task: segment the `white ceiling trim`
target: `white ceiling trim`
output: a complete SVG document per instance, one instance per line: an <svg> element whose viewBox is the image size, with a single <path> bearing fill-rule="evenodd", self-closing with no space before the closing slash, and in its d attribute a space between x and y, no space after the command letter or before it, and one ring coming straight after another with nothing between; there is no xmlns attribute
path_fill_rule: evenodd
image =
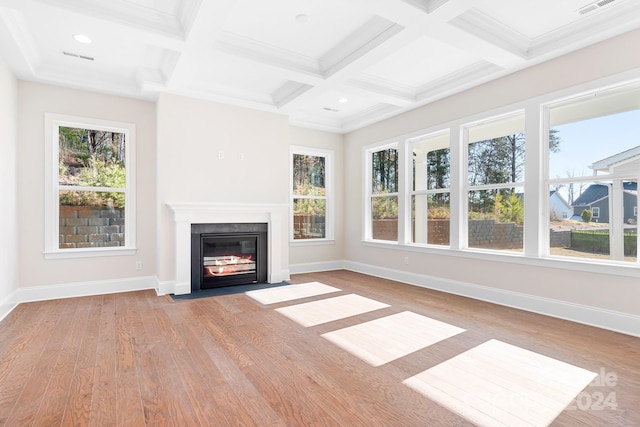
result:
<svg viewBox="0 0 640 427"><path fill-rule="evenodd" d="M403 109L399 106L381 103L353 115L343 120L341 128L344 133L354 129L360 128L400 113Z"/></svg>
<svg viewBox="0 0 640 427"><path fill-rule="evenodd" d="M580 43L584 44L585 40L595 43L631 30L640 26L640 1L630 1L619 4L616 8L604 8L574 23L555 30L533 40L529 55L533 58L555 52L565 52L570 50L572 46Z"/></svg>
<svg viewBox="0 0 640 427"><path fill-rule="evenodd" d="M99 0L84 0L80 1L72 0L36 0L49 5L60 7L97 18L106 19L110 21L133 26L146 30L185 39L185 32L180 19L175 15L164 13L152 8L148 8L127 0L111 0L107 1ZM195 0L180 0L183 2L192 2Z"/></svg>
<svg viewBox="0 0 640 427"><path fill-rule="evenodd" d="M259 63L268 67L283 70L287 70L296 74L298 79L302 82L311 84L315 84L324 78L320 68L320 61L312 58L308 57L258 41L227 32L221 34L213 45L214 49L229 55L241 57L250 61Z"/></svg>
<svg viewBox="0 0 640 427"><path fill-rule="evenodd" d="M380 17L374 17L345 40L337 45L329 52L322 57L320 61L322 66L323 76L329 77L339 72L372 52L404 29L403 27L399 25Z"/></svg>
<svg viewBox="0 0 640 427"><path fill-rule="evenodd" d="M361 90L365 91L370 95L372 94L382 98L388 103L399 106L407 107L416 102L416 97L417 89L411 86L403 85L375 76L365 74L361 74L358 78L352 79L347 82L350 90Z"/></svg>
<svg viewBox="0 0 640 427"><path fill-rule="evenodd" d="M449 75L433 81L420 87L416 96L416 100L422 104L436 100L456 93L474 86L491 80L495 75L504 72L501 68L493 64L482 61L480 61Z"/></svg>
<svg viewBox="0 0 640 427"><path fill-rule="evenodd" d="M479 38L487 41L493 45L500 47L507 51L517 55L522 58L528 58L528 51L532 42L529 38L520 33L514 29L476 9L471 9L449 22L455 26L474 35Z"/></svg>

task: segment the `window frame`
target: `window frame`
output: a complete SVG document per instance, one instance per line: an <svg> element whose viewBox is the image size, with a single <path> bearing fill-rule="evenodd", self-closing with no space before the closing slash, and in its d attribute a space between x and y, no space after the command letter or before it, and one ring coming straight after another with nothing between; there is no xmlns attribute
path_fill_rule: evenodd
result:
<svg viewBox="0 0 640 427"><path fill-rule="evenodd" d="M289 193L290 215L289 240L290 244L303 246L306 245L331 244L335 242L335 217L334 213L335 209L334 180L334 150L295 145L290 146L289 163ZM295 195L293 191L293 163L294 155L300 155L322 157L325 159L325 196L307 196ZM325 237L308 239L294 239L294 199L298 198L325 199Z"/></svg>
<svg viewBox="0 0 640 427"><path fill-rule="evenodd" d="M460 129L462 140L463 163L460 165L462 169L463 195L463 215L460 222L463 228L465 229L462 235L464 239L461 243L461 248L472 251L502 253L507 253L517 256L521 256L525 253L526 247L527 222L526 213L523 224L523 241L522 250L514 251L507 249L492 249L480 247L473 247L469 246L469 195L471 192L509 189L518 190L522 190L523 198L522 202L526 208L526 196L527 152L527 136L526 129L527 117L525 108L513 108L500 114L492 115L488 115L482 119L461 124ZM516 117L521 116L525 124L523 131L525 138L525 159L523 164L524 170L521 180L500 183L480 184L469 184L469 147L471 143L481 142L484 140L474 141L470 141L470 132L473 127L478 126L495 124L503 120L508 120Z"/></svg>
<svg viewBox="0 0 640 427"><path fill-rule="evenodd" d="M640 256L636 256L636 262L623 261L624 241L621 237L624 232L624 224L614 219L624 216L624 205L614 206L613 200L617 193L623 199L622 190L623 182L629 180L640 181L640 172L630 172L612 173L608 172L601 175L596 171L591 175L585 175L563 178L550 178L549 173L550 165L549 142L548 134L551 128L551 110L560 107L570 106L587 100L614 94L623 94L627 92L640 89L640 79L636 76L628 80L614 79L614 82L607 84L592 83L586 90L568 90L566 96L540 102L541 121L544 140L545 154L543 160L544 171L542 188L547 189L560 184L586 182L584 183L606 182L609 189L608 200L608 222L610 253L610 258L605 260L576 258L551 254L549 235L544 236L543 258L574 262L582 264L629 266L637 268L640 264ZM545 230L550 230L550 211L547 204L541 228ZM590 206L592 218L596 220L600 218L600 208L596 206ZM592 116L595 118L608 115L607 114ZM637 244L640 243L640 233L638 233ZM594 208L598 213L594 216Z"/></svg>
<svg viewBox="0 0 640 427"><path fill-rule="evenodd" d="M45 147L44 151L45 157L45 232L44 253L45 259L56 259L111 256L134 255L136 251L136 174L135 170L136 160L136 129L135 124L108 120L52 113L45 113L44 139ZM69 127L121 133L125 133L125 153L126 183L124 191L125 197L125 225L124 246L110 247L75 248L59 249L59 197L60 189L58 172L59 156L59 127ZM95 191L104 190L100 186Z"/></svg>
<svg viewBox="0 0 640 427"><path fill-rule="evenodd" d="M400 144L396 138L394 140L370 145L364 148L364 206L363 211L365 220L363 224L362 236L365 241L389 243L394 244L401 242L406 243L406 233L404 230L406 206L405 199L402 189L405 181L405 166L402 160L405 144ZM373 188L372 183L373 175L372 171L373 165L372 157L373 153L388 149L393 149L397 150L398 162L398 191L393 193L386 193L383 195L373 193ZM398 238L396 241L376 239L373 238L372 200L379 197L396 197L398 201Z"/></svg>
<svg viewBox="0 0 640 427"><path fill-rule="evenodd" d="M429 203L428 200L429 196L439 194L448 194L450 215L449 222L449 229L451 229L451 199L452 191L451 187L452 173L451 150L452 143L451 130L449 127L405 139L408 146L406 152L412 156L406 159L408 163L412 163L415 144L425 140L434 139L445 136L448 140L448 146L444 147L449 150L449 185L443 188L425 189L418 190L414 189L415 184L413 174L413 164L408 164L407 169L409 174L407 184L407 202L409 205L407 208L407 217L408 228L406 236L406 244L415 246L445 248L451 248L451 234L450 232L449 243L445 245L428 243L429 238L428 227L429 220L426 217L424 238L425 236L427 243L419 243L413 241L412 218L412 208L411 204L414 197L422 196L426 196L425 204L428 210ZM427 153L440 150L441 149L430 149Z"/></svg>

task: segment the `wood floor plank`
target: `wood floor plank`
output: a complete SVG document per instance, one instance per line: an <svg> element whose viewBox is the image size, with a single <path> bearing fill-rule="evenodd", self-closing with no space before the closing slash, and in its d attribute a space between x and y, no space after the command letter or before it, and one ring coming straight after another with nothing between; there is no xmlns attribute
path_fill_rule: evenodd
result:
<svg viewBox="0 0 640 427"><path fill-rule="evenodd" d="M168 426L172 425L170 409L170 390L166 389L155 353L163 350L161 333L155 324L155 317L150 302L154 299L146 294L144 298L136 300L143 327L143 332L136 341L135 346L139 367L140 381L140 391L144 414L145 424L151 426Z"/></svg>
<svg viewBox="0 0 640 427"><path fill-rule="evenodd" d="M100 321L99 326L93 384L91 406L88 426L108 426L117 424L116 375L116 356L115 333L116 314L115 299L114 294L104 295L99 314Z"/></svg>
<svg viewBox="0 0 640 427"><path fill-rule="evenodd" d="M10 416L7 421L7 425L29 425L33 423L43 401L44 395L53 371L53 367L61 350L64 346L67 333L67 326L73 319L74 313L77 307L72 301L66 300L56 316L55 314L51 319L43 321L43 330L48 332L48 336L44 337L44 344L40 348L40 354L30 362L34 365Z"/></svg>
<svg viewBox="0 0 640 427"><path fill-rule="evenodd" d="M49 301L45 303L29 303L20 305L21 310L13 312L0 323L4 332L4 320L9 320L9 328L12 334L4 336L0 354L0 425L6 422L14 408L17 401L25 385L31 376L35 368L34 361L42 354L42 349L50 335L56 320L61 315L61 309L64 305L65 301ZM14 326L20 324L24 324L19 329Z"/></svg>
<svg viewBox="0 0 640 427"><path fill-rule="evenodd" d="M74 317L66 327L66 334L63 346L53 368L52 374L48 385L43 397L43 402L34 421L34 425L60 425L62 421L71 390L71 386L76 370L79 352L82 346L82 338L87 326L87 320L91 314L89 310L91 306L89 298L81 298L74 301L77 306Z"/></svg>
<svg viewBox="0 0 640 427"><path fill-rule="evenodd" d="M70 394L65 409L64 415L61 423L61 427L82 426L89 425L92 395L94 380L97 346L99 334L100 322L100 316L96 314L100 312L103 296L95 296L93 297L88 297L90 314L86 320L86 327L82 336L82 344L77 357L76 368L70 387Z"/></svg>
<svg viewBox="0 0 640 427"><path fill-rule="evenodd" d="M137 335L141 330L138 316L137 307L129 303L133 295L123 294L117 294L115 300L117 314L115 328L115 338L116 358L115 363L116 379L117 425L134 427L144 425L144 413L140 394L138 370L134 344Z"/></svg>
<svg viewBox="0 0 640 427"><path fill-rule="evenodd" d="M511 355L476 352L477 358L450 365L455 378L440 378L436 381L453 381L461 392L472 387L489 391L513 387L521 396L535 391L541 403L546 390L565 390L564 383L572 379L560 364L553 368L553 377L540 383L519 371L520 364L532 363L531 369L544 369L546 357L599 374L550 425L555 426L596 425L640 425L637 397L640 393L640 339L558 319L346 271L335 271L294 275L292 283L318 282L341 291L292 299L278 298L265 304L244 294L180 301L148 291L22 304L0 323L0 426L49 425L74 426L347 426L471 426L461 415L483 416L454 406L449 410L402 382L495 339L541 356L528 358L528 353L517 351ZM325 339L322 335L402 313L407 312L465 329L428 346L412 345L408 354L400 353L377 367ZM277 309L350 294L384 303L388 307L304 327L279 313ZM536 415L527 416L512 407L512 420L536 424ZM385 334L410 325L381 321ZM594 407L600 395L609 396L614 407ZM402 344L386 336L379 344L391 347ZM342 336L357 346L363 336ZM500 415L500 407L491 406L479 409ZM485 366L483 373L472 370L474 362ZM380 332L374 331L366 340L369 346ZM398 341L413 331L398 330ZM485 386L493 372L503 375Z"/></svg>
<svg viewBox="0 0 640 427"><path fill-rule="evenodd" d="M165 338L161 351L156 352L156 363L163 368L158 371L165 390L169 391L171 395L169 401L169 411L173 420L180 425L201 425L202 420L198 417L204 415L198 406L201 400L189 393L189 388L184 375L188 367L181 364L193 363L186 354L184 343L177 330L163 309L153 309L154 317L154 322Z"/></svg>

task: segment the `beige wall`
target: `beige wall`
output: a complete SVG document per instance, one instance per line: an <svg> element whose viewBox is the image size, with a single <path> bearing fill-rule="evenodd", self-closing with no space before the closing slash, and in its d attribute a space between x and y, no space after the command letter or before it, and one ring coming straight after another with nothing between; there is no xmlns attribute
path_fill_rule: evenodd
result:
<svg viewBox="0 0 640 427"><path fill-rule="evenodd" d="M17 198L18 193L17 178L17 150L18 146L17 123L17 81L4 62L0 58L0 187L2 191L2 203L0 210L0 305L4 305L3 300L11 294L18 286L18 221ZM0 317L7 311L0 307Z"/></svg>
<svg viewBox="0 0 640 427"><path fill-rule="evenodd" d="M283 115L171 95L162 94L156 104L158 130L157 151L158 175L157 179L158 233L158 278L162 282L175 280L175 230L172 213L166 205L167 202L247 203L288 204L288 181L289 131L288 118Z"/></svg>
<svg viewBox="0 0 640 427"><path fill-rule="evenodd" d="M637 276L609 275L606 268L602 268L602 273L550 267L523 263L502 262L504 257L487 257L481 260L448 255L444 250L440 253L428 253L367 246L362 244L362 148L366 145L515 103L591 81L634 70L640 75L640 55L629 54L640 44L640 31L635 31L475 88L348 134L345 138L345 193L349 195L345 200L345 257L348 261L479 285L492 289L504 290L631 314L640 315L640 288ZM410 257L410 266L403 265L404 256Z"/></svg>
<svg viewBox="0 0 640 427"><path fill-rule="evenodd" d="M28 82L20 81L18 85L18 133L19 137L18 158L18 189L20 196L18 201L20 246L19 257L20 287L28 287L90 281L150 276L155 275L155 220L156 216L155 189L155 143L156 137L155 112L153 103L125 98ZM43 255L44 247L44 161L44 116L46 112L132 123L136 125L137 185L137 254L130 256L114 256L66 259L45 260ZM143 270L135 270L136 260L143 261Z"/></svg>
<svg viewBox="0 0 640 427"><path fill-rule="evenodd" d="M334 171L335 233L335 244L308 245L307 243L301 245L295 243L290 246L290 264L310 264L344 260L344 207L344 159L343 152L344 144L342 135L338 134L306 129L298 127L290 127L290 139L292 145L332 150L334 154Z"/></svg>

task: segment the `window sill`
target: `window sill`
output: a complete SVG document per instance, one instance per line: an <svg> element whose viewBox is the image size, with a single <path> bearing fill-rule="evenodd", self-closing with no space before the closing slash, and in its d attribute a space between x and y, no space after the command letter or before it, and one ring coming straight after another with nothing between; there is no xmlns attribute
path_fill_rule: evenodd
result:
<svg viewBox="0 0 640 427"><path fill-rule="evenodd" d="M44 251L44 259L62 259L85 258L97 257L116 256L124 256L135 255L137 249L133 248L126 248L121 247L117 248L108 248L92 249L70 249L50 251Z"/></svg>
<svg viewBox="0 0 640 427"><path fill-rule="evenodd" d="M605 261L575 259L566 257L553 257L549 256L537 257L526 256L521 252L514 252L486 251L477 249L455 250L443 247L399 244L395 242L364 240L361 242L365 246L431 254L441 256L450 256L462 258L517 264L550 268L554 268L595 273L640 278L640 263Z"/></svg>
<svg viewBox="0 0 640 427"><path fill-rule="evenodd" d="M290 246L307 246L328 245L334 245L336 240L332 239L302 239L300 240L290 240Z"/></svg>

